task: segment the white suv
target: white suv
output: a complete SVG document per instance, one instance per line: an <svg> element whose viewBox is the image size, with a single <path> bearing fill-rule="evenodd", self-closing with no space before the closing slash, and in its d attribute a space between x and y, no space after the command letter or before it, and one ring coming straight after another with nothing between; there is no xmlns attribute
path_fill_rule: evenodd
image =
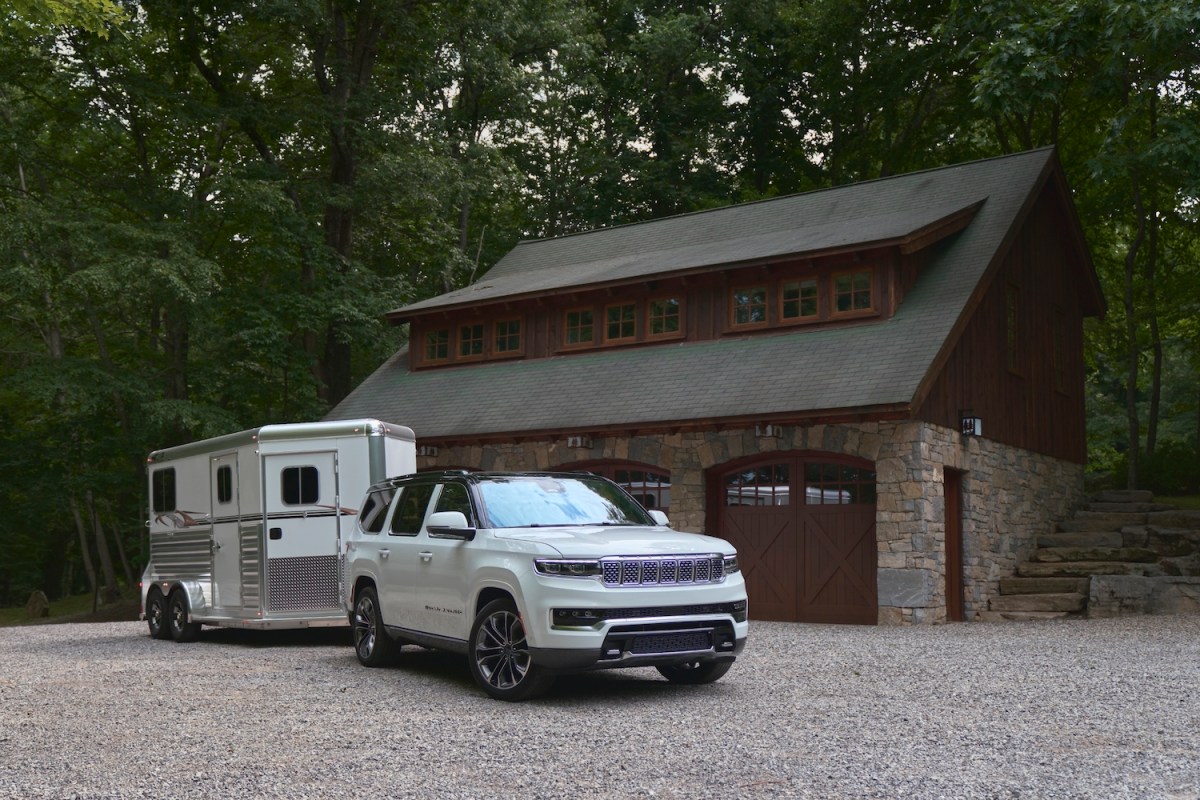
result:
<svg viewBox="0 0 1200 800"><path fill-rule="evenodd" d="M357 658L367 667L387 664L402 644L409 643L467 654L474 679L492 697L508 700L526 699L547 690L557 673L632 666L654 666L671 682L697 684L719 680L742 650L747 636L747 596L734 548L723 539L671 530L662 512L648 512L620 487L598 476L569 473L471 473L456 471L410 475L381 482L370 488L347 544L345 580Z"/></svg>

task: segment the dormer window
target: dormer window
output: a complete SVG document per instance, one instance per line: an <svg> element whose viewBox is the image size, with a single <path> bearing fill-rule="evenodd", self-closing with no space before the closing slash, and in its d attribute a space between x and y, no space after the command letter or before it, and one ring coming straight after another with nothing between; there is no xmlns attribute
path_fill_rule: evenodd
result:
<svg viewBox="0 0 1200 800"><path fill-rule="evenodd" d="M593 310L589 308L567 311L564 316L564 346L570 347L591 346L594 342L594 335L595 331Z"/></svg>
<svg viewBox="0 0 1200 800"><path fill-rule="evenodd" d="M873 272L871 268L836 274L833 281L833 314L846 314L858 312L869 312L874 310L873 285Z"/></svg>
<svg viewBox="0 0 1200 800"><path fill-rule="evenodd" d="M604 339L606 343L613 343L636 340L636 327L637 315L636 304L632 303L607 306L605 312L606 325Z"/></svg>
<svg viewBox="0 0 1200 800"><path fill-rule="evenodd" d="M450 339L449 330L445 329L427 331L425 337L424 362L439 362L448 360L450 355Z"/></svg>
<svg viewBox="0 0 1200 800"><path fill-rule="evenodd" d="M780 287L780 318L785 321L800 321L819 318L818 283L816 278L802 280L784 281Z"/></svg>
<svg viewBox="0 0 1200 800"><path fill-rule="evenodd" d="M493 350L496 355L501 356L518 355L523 352L521 325L521 320L517 319L499 320L495 325L495 333L493 345Z"/></svg>
<svg viewBox="0 0 1200 800"><path fill-rule="evenodd" d="M754 286L735 289L731 296L732 303L732 323L734 327L740 327L761 326L767 324L767 286Z"/></svg>
<svg viewBox="0 0 1200 800"><path fill-rule="evenodd" d="M459 359L480 358L484 355L484 324L461 325L459 329L458 353Z"/></svg>
<svg viewBox="0 0 1200 800"><path fill-rule="evenodd" d="M648 337L653 338L678 336L681 332L681 302L676 298L661 298L651 300L648 305L647 313L648 323Z"/></svg>

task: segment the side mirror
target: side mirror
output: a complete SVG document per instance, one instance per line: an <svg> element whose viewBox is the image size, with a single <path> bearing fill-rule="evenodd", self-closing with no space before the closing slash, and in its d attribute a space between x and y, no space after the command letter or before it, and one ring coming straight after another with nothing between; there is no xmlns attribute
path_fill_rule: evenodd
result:
<svg viewBox="0 0 1200 800"><path fill-rule="evenodd" d="M444 511L431 514L426 523L426 530L431 536L465 540L469 541L474 539L476 532L475 528L470 527L464 513L457 511Z"/></svg>
<svg viewBox="0 0 1200 800"><path fill-rule="evenodd" d="M670 526L669 520L666 514L660 510L653 509L648 512L657 525L666 527Z"/></svg>

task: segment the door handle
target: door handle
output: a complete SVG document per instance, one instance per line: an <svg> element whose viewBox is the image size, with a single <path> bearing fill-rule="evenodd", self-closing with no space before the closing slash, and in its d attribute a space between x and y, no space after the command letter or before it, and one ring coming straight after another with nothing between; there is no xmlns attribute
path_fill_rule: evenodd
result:
<svg viewBox="0 0 1200 800"><path fill-rule="evenodd" d="M433 554L431 551L422 551L418 553L418 554L422 561L427 562L431 561Z"/></svg>
<svg viewBox="0 0 1200 800"><path fill-rule="evenodd" d="M220 550L221 546L219 542L213 541L212 544L212 551L215 552Z"/></svg>
<svg viewBox="0 0 1200 800"><path fill-rule="evenodd" d="M387 560L390 554L390 549L382 549L379 551L381 559Z"/></svg>

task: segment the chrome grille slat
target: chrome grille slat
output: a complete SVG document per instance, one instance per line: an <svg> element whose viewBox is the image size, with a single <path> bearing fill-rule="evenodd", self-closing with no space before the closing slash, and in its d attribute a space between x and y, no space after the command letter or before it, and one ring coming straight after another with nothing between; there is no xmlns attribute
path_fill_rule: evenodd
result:
<svg viewBox="0 0 1200 800"><path fill-rule="evenodd" d="M724 580L724 558L719 554L700 554L687 556L625 557L612 557L601 559L603 581L606 586L646 586L717 583Z"/></svg>

